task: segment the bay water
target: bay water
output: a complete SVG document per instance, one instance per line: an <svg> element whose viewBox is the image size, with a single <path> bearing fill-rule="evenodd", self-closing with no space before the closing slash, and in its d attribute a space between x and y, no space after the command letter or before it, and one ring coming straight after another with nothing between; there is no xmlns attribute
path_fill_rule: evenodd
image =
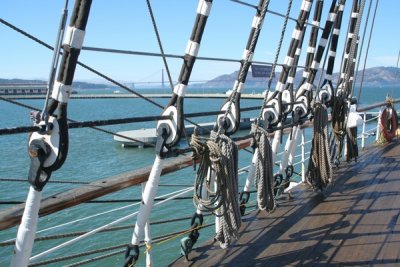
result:
<svg viewBox="0 0 400 267"><path fill-rule="evenodd" d="M125 148L113 140L113 136L88 128L70 129L69 135L70 141L68 157L62 168L52 174L51 180L60 180L80 182L90 182L143 167L152 165L155 155L154 148ZM29 187L27 176L30 162L27 152L28 134L0 135L0 165L0 210L11 206L2 203L9 201L25 201ZM139 206L134 206L54 229L48 229L57 226L103 212L125 206L132 203L118 202L114 203L85 203L39 219L37 237L79 231L89 231L136 211ZM68 105L68 117L78 121L98 120L159 115L162 110L141 99L135 98L125 98L121 99L71 99ZM109 246L113 246L130 242L132 229L96 234L80 242L59 250L40 260L45 260ZM194 213L195 209L192 200L174 200L154 208L150 221L190 216ZM6 102L0 101L0 128L8 128L20 126L30 126L29 110ZM153 245L154 266L164 266L180 256L180 239L187 235L181 235L162 243ZM374 103L384 101L387 94L398 98L400 90L396 87L364 87L361 96L360 107ZM185 99L185 112L217 111L221 106L224 99ZM192 186L196 172L191 167L161 177L161 184L174 184ZM189 228L191 220L151 226L152 236L157 236ZM140 199L141 186L135 186L100 198L104 200ZM144 122L101 127L113 132L146 128L155 128L157 122ZM81 186L78 184L48 183L43 191L43 198ZM84 266L122 266L124 259L123 253L87 264ZM35 242L32 256L72 238L72 237L55 240ZM0 266L8 266L12 255L13 246L0 247ZM17 226L0 232L0 242L16 238ZM252 154L242 150L240 154L239 168L250 165ZM213 227L201 229L200 243L212 238ZM248 100L242 99L241 107L260 106L262 99ZM157 196L184 188L178 186L174 187L160 186ZM20 102L38 108L43 106L44 100L17 100ZM192 89L193 93L210 93L223 92L227 89ZM82 258L55 263L46 266L62 266L86 259ZM215 121L215 116L192 119L197 123ZM78 94L97 93L113 93L113 89L96 92L91 90L80 90ZM242 118L258 117L259 110L243 113ZM142 247L138 266L145 266L144 248ZM140 93L160 93L161 89L145 89ZM131 218L120 225L134 224L136 218ZM167 105L168 99L154 100L163 106ZM3 181L8 178L26 180L23 182L15 182ZM245 175L240 175L240 185L244 185ZM211 217L207 217L205 224L213 222ZM254 89L253 93L261 93L263 89ZM310 138L312 131L308 129L306 135ZM238 134L246 135L249 131L242 131ZM376 121L367 126L376 127ZM300 164L294 169L300 173ZM188 145L182 141L182 148ZM191 192L184 196L192 196Z"/></svg>

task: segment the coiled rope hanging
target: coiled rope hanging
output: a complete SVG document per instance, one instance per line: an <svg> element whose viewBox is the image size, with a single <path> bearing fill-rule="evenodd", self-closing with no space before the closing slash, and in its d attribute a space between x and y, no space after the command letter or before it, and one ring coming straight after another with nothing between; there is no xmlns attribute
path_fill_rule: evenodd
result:
<svg viewBox="0 0 400 267"><path fill-rule="evenodd" d="M240 195L241 209L241 214L244 215L247 203L250 197L250 188L253 181L254 181L257 191L257 196L258 206L260 210L265 210L268 212L274 212L276 205L274 194L273 167L273 158L271 146L268 139L266 131L260 127L260 122L261 124L265 104L267 100L269 90L270 90L282 44L292 4L292 0L289 0L286 14L281 33L280 38L269 78L267 84L267 88L265 92L264 99L261 106L259 118L252 126L251 134L253 135L252 145L254 152L252 160L244 188Z"/></svg>
<svg viewBox="0 0 400 267"><path fill-rule="evenodd" d="M314 122L313 120L314 137L312 141L311 155L310 159L307 173L306 178L307 183L311 185L314 189L322 189L330 183L332 179L332 168L330 162L330 158L328 142L328 114L326 108L320 103L316 103L314 110Z"/></svg>
<svg viewBox="0 0 400 267"><path fill-rule="evenodd" d="M258 208L261 210L265 210L268 212L273 212L276 207L276 203L274 191L273 161L272 151L271 146L269 140L267 136L268 133L263 129L254 124L252 125L253 143L253 147L258 147L255 151L257 159L255 163L255 170L254 175L255 179L255 183L257 191L257 198Z"/></svg>
<svg viewBox="0 0 400 267"><path fill-rule="evenodd" d="M231 94L223 105L221 109L225 113L218 116L214 131L210 134L210 139L204 142L200 141L196 134L192 135L192 139L191 143L195 151L194 158L199 157L198 153L204 153L200 158L200 167L197 173L195 181L195 191L194 200L198 210L197 213L201 214L202 210L211 210L217 215L216 220L216 234L215 239L219 241L222 248L227 247L233 238L238 239L238 232L241 222L241 216L239 204L237 196L238 192L238 180L237 147L227 136L234 133L238 128L240 120L240 97L256 46L270 0L260 0L253 21L247 44L244 51L240 69ZM210 196L210 186L213 186L215 180L214 192L222 191L214 196ZM223 164L222 167L218 167L221 160Z"/></svg>
<svg viewBox="0 0 400 267"><path fill-rule="evenodd" d="M200 159L200 164L197 172L195 184L194 203L202 211L211 211L217 215L217 222L218 227L215 239L220 242L220 246L224 248L231 242L232 238L238 239L238 231L241 224L241 216L239 210L239 204L237 196L238 188L238 150L236 145L231 139L224 135L211 132L211 139L203 141L197 134L192 135L191 144L194 150L193 155L194 159ZM204 199L203 194L203 186L205 186L208 193L208 198Z"/></svg>
<svg viewBox="0 0 400 267"><path fill-rule="evenodd" d="M158 120L156 133L157 137L156 146L156 156L148 180L143 188L142 199L131 241L126 250L124 266L133 266L139 257L139 243L144 234L146 243L151 247L151 238L148 220L154 203L154 199L157 193L161 173L164 163L164 159L168 156L168 152L171 152L173 146L178 143L182 135L184 127L184 111L183 107L186 90L200 47L201 41L212 6L212 0L199 0L196 12L196 17L190 38L189 38L185 53L184 59L178 81L174 88L173 94L162 114L165 115L173 116L173 120ZM151 266L151 250L146 250L146 264Z"/></svg>
<svg viewBox="0 0 400 267"><path fill-rule="evenodd" d="M333 98L332 115L332 132L334 135L336 143L336 147L331 146L331 155L332 161L334 161L336 166L340 165L339 164L339 159L342 154L344 142L345 133L345 119L347 112L348 108L346 102L346 96L342 95L344 94L343 89L345 81L346 74L350 51L352 39L354 35L355 24L356 24L358 13L358 0L353 0L351 17L350 18L347 33L347 38L343 54L341 66L341 73L339 77L336 93L335 97Z"/></svg>

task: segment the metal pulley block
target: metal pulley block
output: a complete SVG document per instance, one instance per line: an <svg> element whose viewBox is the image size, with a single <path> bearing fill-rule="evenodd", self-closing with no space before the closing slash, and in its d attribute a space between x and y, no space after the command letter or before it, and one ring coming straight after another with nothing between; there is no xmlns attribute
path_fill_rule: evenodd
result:
<svg viewBox="0 0 400 267"><path fill-rule="evenodd" d="M287 114L291 112L292 110L293 104L293 97L292 93L288 90L284 90L281 95L282 105L282 112L285 114Z"/></svg>
<svg viewBox="0 0 400 267"><path fill-rule="evenodd" d="M308 110L309 106L307 97L305 96L301 96L296 99L296 104L294 104L293 109L294 113L295 111L295 116L300 119L306 117L308 114Z"/></svg>
<svg viewBox="0 0 400 267"><path fill-rule="evenodd" d="M328 82L321 87L318 92L318 99L319 99L321 103L326 105L332 101L333 97L333 88L331 83L329 82Z"/></svg>
<svg viewBox="0 0 400 267"><path fill-rule="evenodd" d="M170 107L166 108L162 114L162 116L171 116L172 118L171 120L167 119L158 121L157 126L157 135L161 134L161 131L158 130L160 128L168 128L168 136L165 141L165 145L172 145L176 143L178 141L179 137L177 133L178 121L178 115L177 108L174 106L168 106Z"/></svg>
<svg viewBox="0 0 400 267"><path fill-rule="evenodd" d="M134 266L137 261L139 257L139 246L137 245L128 244L125 253L125 261L123 266L125 267L129 267Z"/></svg>
<svg viewBox="0 0 400 267"><path fill-rule="evenodd" d="M345 85L343 81L342 83L339 84L337 88L336 95L338 97L342 97L346 96L344 94Z"/></svg>
<svg viewBox="0 0 400 267"><path fill-rule="evenodd" d="M223 114L218 115L217 118L217 123L220 128L224 129L224 134L228 135L235 132L239 126L237 108L235 102L232 103L228 101L222 106L221 111L222 111L226 112L229 108L228 114L227 112L226 116Z"/></svg>
<svg viewBox="0 0 400 267"><path fill-rule="evenodd" d="M49 167L53 165L56 161L59 153L60 139L60 132L59 125L57 120L54 116L50 116L48 120L48 127L50 130L42 132L33 132L29 139L28 147L30 147L33 140L42 140L48 146L49 150L48 155L46 159L43 164L43 167Z"/></svg>
<svg viewBox="0 0 400 267"><path fill-rule="evenodd" d="M296 99L297 99L301 96L308 95L312 90L313 89L313 85L308 83L303 83L296 92Z"/></svg>
<svg viewBox="0 0 400 267"><path fill-rule="evenodd" d="M262 118L265 124L274 124L278 122L281 112L281 107L280 107L278 99L274 98L274 99L269 100L266 105L267 107L264 108L262 114Z"/></svg>

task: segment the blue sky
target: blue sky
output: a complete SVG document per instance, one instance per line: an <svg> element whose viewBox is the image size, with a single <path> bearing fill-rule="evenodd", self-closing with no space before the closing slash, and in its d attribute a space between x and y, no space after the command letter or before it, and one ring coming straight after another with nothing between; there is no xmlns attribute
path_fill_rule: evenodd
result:
<svg viewBox="0 0 400 267"><path fill-rule="evenodd" d="M119 0L115 1L93 0L84 46L151 52L159 52L158 46L145 0ZM246 44L255 9L239 5L227 0L214 0L212 11L205 30L199 56L240 59ZM0 23L0 78L31 78L47 79L52 57L51 51L35 43ZM1 0L0 5L0 17L46 42L54 46L59 20L64 1L48 0L25 1L21 0ZM183 55L191 32L198 1L194 0L151 0L165 52L169 54ZM162 66L162 58L102 53L98 52L82 51L79 60L121 82L128 81L142 82L160 80ZM400 1L392 0L380 0L379 6L367 67L382 66L395 66L400 45L400 30L397 12L400 8ZM273 62L283 20L284 19L268 13L257 47L254 60ZM230 73L240 68L238 63L203 61L196 61L191 80L209 80L221 74ZM167 59L171 71L173 80L177 80L181 67L182 59ZM78 66L74 80L100 80L97 76L83 69ZM270 0L270 10L285 13L288 1L284 0ZM289 22L279 62L281 63L288 47L294 22ZM293 0L291 17L297 17L302 0ZM346 28L352 0L348 0L342 29ZM326 14L331 1L325 0L324 13ZM245 0L249 3L256 5L259 0ZM69 15L72 11L73 1L69 2ZM339 41L344 41L344 30L343 30ZM336 72L341 62L336 61ZM376 0L372 0L374 8ZM341 55L341 49L337 52ZM300 63L304 63L303 57Z"/></svg>

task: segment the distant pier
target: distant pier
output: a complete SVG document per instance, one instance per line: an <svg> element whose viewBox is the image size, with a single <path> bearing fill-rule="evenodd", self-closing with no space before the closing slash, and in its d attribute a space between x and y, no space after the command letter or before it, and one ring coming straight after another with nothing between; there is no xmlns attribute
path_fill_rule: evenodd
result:
<svg viewBox="0 0 400 267"><path fill-rule="evenodd" d="M81 94L72 94L71 97L73 99L101 99L134 98L138 98L138 96L134 94L123 94L119 93L111 94ZM216 98L226 99L229 95L222 93L208 93L206 94L185 94L185 98ZM44 99L46 95L3 95L3 97L11 99ZM171 98L170 92L165 94L142 94L142 96L149 98ZM261 99L265 98L263 94L242 94L241 97L243 99Z"/></svg>

